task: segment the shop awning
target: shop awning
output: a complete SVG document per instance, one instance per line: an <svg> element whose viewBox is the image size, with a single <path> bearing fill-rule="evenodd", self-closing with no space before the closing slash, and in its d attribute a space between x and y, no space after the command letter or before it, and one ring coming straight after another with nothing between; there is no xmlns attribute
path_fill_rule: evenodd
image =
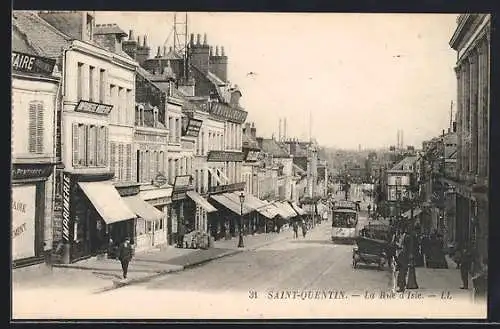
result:
<svg viewBox="0 0 500 329"><path fill-rule="evenodd" d="M131 196L123 197L123 199L130 209L137 215L145 220L150 221L154 221L162 219L164 216L164 214L153 206L143 200L139 196L133 195L135 196Z"/></svg>
<svg viewBox="0 0 500 329"><path fill-rule="evenodd" d="M418 216L423 211L419 208L415 208L413 212L413 214L414 218ZM402 216L403 217L410 219L411 215L411 210L409 210L405 212Z"/></svg>
<svg viewBox="0 0 500 329"><path fill-rule="evenodd" d="M200 206L206 211L209 213L217 211L217 209L211 205L208 201L201 196L201 195L194 191L187 191L186 193L188 197L192 199L196 204Z"/></svg>
<svg viewBox="0 0 500 329"><path fill-rule="evenodd" d="M118 222L135 218L137 216L129 208L114 186L108 182L79 182L78 184L107 225Z"/></svg>
<svg viewBox="0 0 500 329"><path fill-rule="evenodd" d="M241 206L239 202L237 203L228 197L227 194L231 194L229 193L223 193L225 194L212 195L211 198L217 202L231 211L238 215L240 215L241 210ZM245 215L253 211L253 210L243 205L243 215Z"/></svg>
<svg viewBox="0 0 500 329"><path fill-rule="evenodd" d="M282 201L284 202L279 202L289 215L290 217L294 217L298 215L293 208L287 201Z"/></svg>
<svg viewBox="0 0 500 329"><path fill-rule="evenodd" d="M291 205L295 212L299 215L304 215L306 214L304 210L301 208L295 203L291 203Z"/></svg>
<svg viewBox="0 0 500 329"><path fill-rule="evenodd" d="M264 202L265 205L257 210L258 213L269 219L273 219L280 214L275 206L271 204L267 203Z"/></svg>
<svg viewBox="0 0 500 329"><path fill-rule="evenodd" d="M246 193L245 196L244 204L248 207L258 211L260 209L264 207L267 207L267 204L263 201L256 197L251 194ZM241 192L233 192L231 193L232 195L231 197L234 201L236 197L239 203L239 196Z"/></svg>
<svg viewBox="0 0 500 329"><path fill-rule="evenodd" d="M282 218L287 219L291 217L296 216L294 215L292 216L288 210L283 204L279 202L276 202L272 204L275 208L275 209Z"/></svg>

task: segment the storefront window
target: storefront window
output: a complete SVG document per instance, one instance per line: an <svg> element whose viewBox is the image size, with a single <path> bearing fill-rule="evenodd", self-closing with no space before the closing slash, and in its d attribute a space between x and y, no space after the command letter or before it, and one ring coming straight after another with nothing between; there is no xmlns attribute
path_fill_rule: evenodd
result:
<svg viewBox="0 0 500 329"><path fill-rule="evenodd" d="M146 233L146 225L145 227L146 222L142 218L138 218L136 224L136 234L138 235L142 235Z"/></svg>
<svg viewBox="0 0 500 329"><path fill-rule="evenodd" d="M146 229L147 233L152 233L153 229L153 222L149 221L147 221L146 224Z"/></svg>

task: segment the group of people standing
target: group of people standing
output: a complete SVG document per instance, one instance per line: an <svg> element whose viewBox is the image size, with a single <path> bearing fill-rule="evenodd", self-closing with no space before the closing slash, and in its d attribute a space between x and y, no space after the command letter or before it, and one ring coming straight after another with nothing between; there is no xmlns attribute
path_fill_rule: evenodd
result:
<svg viewBox="0 0 500 329"><path fill-rule="evenodd" d="M292 224L292 226L294 234L294 239L296 239L298 238L298 234L299 226L300 226L302 233L303 238L305 238L308 230L306 222L302 219L303 220L294 220Z"/></svg>

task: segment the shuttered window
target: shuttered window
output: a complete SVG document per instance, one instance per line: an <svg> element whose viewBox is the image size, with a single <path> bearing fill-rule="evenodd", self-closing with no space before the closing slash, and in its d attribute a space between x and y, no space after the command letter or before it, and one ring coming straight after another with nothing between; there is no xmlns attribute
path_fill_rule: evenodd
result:
<svg viewBox="0 0 500 329"><path fill-rule="evenodd" d="M79 124L74 123L72 126L72 163L73 167L76 167L80 165L80 160L79 147L80 143L79 138L80 138L79 131Z"/></svg>
<svg viewBox="0 0 500 329"><path fill-rule="evenodd" d="M107 127L103 126L99 127L96 127L97 144L95 148L97 153L96 156L97 160L96 161L96 165L99 166L106 166L107 164L107 131Z"/></svg>
<svg viewBox="0 0 500 329"><path fill-rule="evenodd" d="M39 154L43 153L44 149L43 145L44 137L43 139L44 131L44 117L43 102L38 101L34 101L29 103L29 152Z"/></svg>
<svg viewBox="0 0 500 329"><path fill-rule="evenodd" d="M130 181L132 181L132 144L127 144L126 147L126 171L125 180Z"/></svg>
<svg viewBox="0 0 500 329"><path fill-rule="evenodd" d="M116 159L116 143L112 142L110 144L110 168L114 173L116 178L118 174L117 172Z"/></svg>
<svg viewBox="0 0 500 329"><path fill-rule="evenodd" d="M97 127L93 125L90 126L88 126L88 150L87 152L88 166L97 166L97 155L98 147L102 146L97 144L102 144L97 142Z"/></svg>
<svg viewBox="0 0 500 329"><path fill-rule="evenodd" d="M124 162L124 144L120 143L118 146L118 171L119 175L118 176L119 180L124 180L125 171Z"/></svg>

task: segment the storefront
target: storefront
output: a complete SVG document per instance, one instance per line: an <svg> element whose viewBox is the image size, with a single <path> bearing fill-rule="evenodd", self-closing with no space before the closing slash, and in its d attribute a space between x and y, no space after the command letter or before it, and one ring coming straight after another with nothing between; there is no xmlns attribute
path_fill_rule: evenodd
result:
<svg viewBox="0 0 500 329"><path fill-rule="evenodd" d="M45 211L48 205L46 203L46 184L50 184L49 178L53 170L53 164L13 164L12 175L12 185L11 222L12 260L14 268L43 262L45 258L44 248L45 234Z"/></svg>
<svg viewBox="0 0 500 329"><path fill-rule="evenodd" d="M62 172L62 221L61 225L62 239L64 246L64 253L62 261L66 263L77 261L106 252L111 245L119 244L127 237L131 238L131 242L134 243L135 220L136 214L130 209L113 184L110 180L111 174L92 175L88 174L74 174L67 172Z"/></svg>

